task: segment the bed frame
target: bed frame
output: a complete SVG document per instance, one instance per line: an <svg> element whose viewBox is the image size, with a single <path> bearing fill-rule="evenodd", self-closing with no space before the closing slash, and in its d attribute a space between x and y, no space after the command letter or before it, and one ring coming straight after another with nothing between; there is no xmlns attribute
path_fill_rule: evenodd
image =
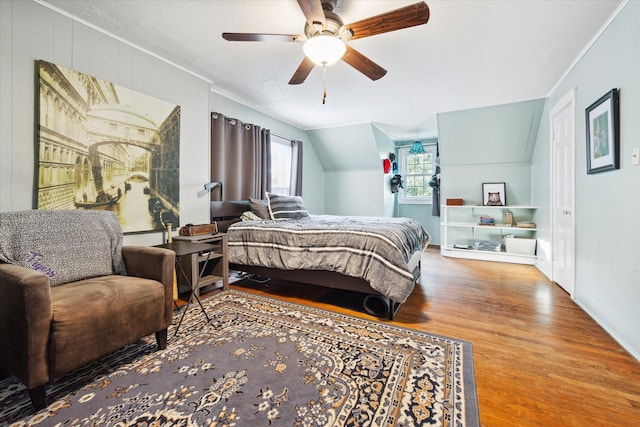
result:
<svg viewBox="0 0 640 427"><path fill-rule="evenodd" d="M365 279L348 276L334 271L320 270L284 270L257 266L241 265L230 263L229 268L236 270L271 278L338 289L358 292L366 295L363 301L363 308L366 313L382 318L387 317L392 320L402 304L392 300L373 289ZM210 201L211 221L217 221L219 231L226 232L230 225L240 220L240 215L250 209L248 201ZM414 282L418 282L420 275L420 265L419 261L413 270Z"/></svg>

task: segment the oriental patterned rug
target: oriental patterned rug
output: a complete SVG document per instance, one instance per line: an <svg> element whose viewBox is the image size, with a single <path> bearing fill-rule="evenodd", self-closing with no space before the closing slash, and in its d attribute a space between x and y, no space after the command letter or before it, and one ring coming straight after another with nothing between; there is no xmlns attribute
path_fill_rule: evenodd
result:
<svg viewBox="0 0 640 427"><path fill-rule="evenodd" d="M208 325L198 305L191 305L176 338L169 329L169 345L165 351L156 351L155 338L150 336L52 382L47 388L50 405L40 412L33 411L26 389L12 377L0 379L0 425L81 426L109 425L202 426L474 426L479 424L471 345L465 342L232 290L219 293L202 301L212 322Z"/></svg>

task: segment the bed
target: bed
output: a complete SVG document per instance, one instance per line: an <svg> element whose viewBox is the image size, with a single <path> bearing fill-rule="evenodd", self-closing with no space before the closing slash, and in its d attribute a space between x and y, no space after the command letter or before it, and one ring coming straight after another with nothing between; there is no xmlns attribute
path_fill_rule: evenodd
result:
<svg viewBox="0 0 640 427"><path fill-rule="evenodd" d="M270 209L283 199L289 203L292 197L269 195L266 201L211 201L211 220L217 222L220 231L226 231L228 236L228 254L230 269L271 278L363 293L363 310L371 315L393 319L401 305L411 293L420 275L420 255L430 242L430 236L418 222L407 218L388 218L359 216L307 215L299 197L296 212L285 202L286 209L263 211L260 216L255 214L265 206ZM256 203L263 205L256 210Z"/></svg>

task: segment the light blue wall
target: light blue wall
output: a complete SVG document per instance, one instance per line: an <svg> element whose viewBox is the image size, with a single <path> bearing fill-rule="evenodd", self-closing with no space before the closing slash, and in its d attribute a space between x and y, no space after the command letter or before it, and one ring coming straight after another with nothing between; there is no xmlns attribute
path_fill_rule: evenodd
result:
<svg viewBox="0 0 640 427"><path fill-rule="evenodd" d="M384 176L381 165L379 168L341 171L325 171L325 214L336 215L343 215L384 216L385 211L383 190L384 182Z"/></svg>
<svg viewBox="0 0 640 427"><path fill-rule="evenodd" d="M538 237L545 244L550 245L550 214L549 210L550 164L549 111L563 95L576 88L576 122L575 251L575 300L611 334L640 360L640 243L640 166L631 166L631 151L640 145L640 2L631 0L552 93L543 113L544 118L538 134L532 169L532 202L540 207L536 221L539 225ZM586 175L585 109L612 88L620 88L620 133L621 165L619 170L591 175Z"/></svg>
<svg viewBox="0 0 640 427"><path fill-rule="evenodd" d="M187 222L208 222L208 203L206 198L196 196L210 175L207 142L209 138L209 82L194 76L124 43L31 1L0 1L0 212L34 208L35 120L36 60L44 60L80 71L181 106L181 171L180 180L181 220ZM163 242L160 232L125 236L125 243L154 245Z"/></svg>
<svg viewBox="0 0 640 427"><path fill-rule="evenodd" d="M356 125L306 131L325 172L324 183L324 213L338 215L364 215L385 216L389 211L388 198L384 191L384 177L381 154L387 148L384 140L380 138L379 131L370 124Z"/></svg>
<svg viewBox="0 0 640 427"><path fill-rule="evenodd" d="M385 133L373 124L373 132L378 149L379 159L379 167L383 169L382 189L383 199L383 211L382 216L389 217L393 217L395 212L395 195L389 191L389 182L394 174L392 170L388 173L384 175L383 163L384 159L389 159L390 153L396 154L396 148L393 140Z"/></svg>
<svg viewBox="0 0 640 427"><path fill-rule="evenodd" d="M357 125L312 130L306 131L316 150L319 159L325 171L372 169L381 162L371 123Z"/></svg>
<svg viewBox="0 0 640 427"><path fill-rule="evenodd" d="M448 198L463 198L466 204L482 204L482 183L505 182L507 203L511 205L530 205L531 161L545 99L533 100L491 107L438 114L438 126L442 175L441 183L442 203Z"/></svg>

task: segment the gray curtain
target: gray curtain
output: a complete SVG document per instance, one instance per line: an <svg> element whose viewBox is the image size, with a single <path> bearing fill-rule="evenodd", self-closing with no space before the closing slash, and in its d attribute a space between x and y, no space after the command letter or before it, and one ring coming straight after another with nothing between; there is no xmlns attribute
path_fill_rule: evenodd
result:
<svg viewBox="0 0 640 427"><path fill-rule="evenodd" d="M440 196L441 180L440 176L441 172L440 163L439 146L440 145L436 144L436 156L435 163L436 165L434 173L434 180L436 185L433 187L432 202L432 216L440 216Z"/></svg>
<svg viewBox="0 0 640 427"><path fill-rule="evenodd" d="M270 131L251 124L246 124L237 119L226 117L219 113L211 113L211 182L220 181L223 186L224 200L245 200L249 197L264 198L266 191L270 191L271 179ZM213 189L211 193L211 200L220 200L220 191Z"/></svg>
<svg viewBox="0 0 640 427"><path fill-rule="evenodd" d="M290 192L291 195L302 196L302 176L303 154L303 145L302 141L296 141L291 141L292 149L291 175Z"/></svg>

